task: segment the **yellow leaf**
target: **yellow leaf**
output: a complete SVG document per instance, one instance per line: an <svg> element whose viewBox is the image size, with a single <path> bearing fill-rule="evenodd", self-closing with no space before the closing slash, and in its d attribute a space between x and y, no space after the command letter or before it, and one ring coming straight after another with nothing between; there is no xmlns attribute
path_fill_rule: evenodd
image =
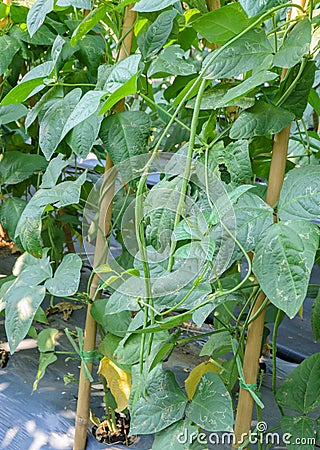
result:
<svg viewBox="0 0 320 450"><path fill-rule="evenodd" d="M103 375L107 381L109 387L111 392L114 397L117 404L117 412L123 411L124 409L128 407L128 402L130 393L131 383L131 375L126 372L120 368L110 360L106 357L103 357L101 361L99 366L98 373Z"/></svg>
<svg viewBox="0 0 320 450"><path fill-rule="evenodd" d="M188 377L185 381L185 387L189 400L193 399L194 394L202 376L203 375L209 372L220 373L222 368L219 361L219 363L211 360L202 363L195 367L190 373Z"/></svg>
<svg viewBox="0 0 320 450"><path fill-rule="evenodd" d="M301 319L303 319L303 305L302 305L299 310L298 312Z"/></svg>

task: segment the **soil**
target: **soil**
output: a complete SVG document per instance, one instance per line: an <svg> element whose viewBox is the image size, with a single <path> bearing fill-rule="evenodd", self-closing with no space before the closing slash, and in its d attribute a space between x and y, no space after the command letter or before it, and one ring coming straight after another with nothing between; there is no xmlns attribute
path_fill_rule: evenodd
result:
<svg viewBox="0 0 320 450"><path fill-rule="evenodd" d="M128 446L132 445L136 441L137 437L135 436L128 436L130 425L130 418L128 414L115 413L116 415L116 423L117 431L110 431L109 424L108 420L101 422L99 426L93 426L92 432L95 437L99 442L110 445L115 444L122 444Z"/></svg>

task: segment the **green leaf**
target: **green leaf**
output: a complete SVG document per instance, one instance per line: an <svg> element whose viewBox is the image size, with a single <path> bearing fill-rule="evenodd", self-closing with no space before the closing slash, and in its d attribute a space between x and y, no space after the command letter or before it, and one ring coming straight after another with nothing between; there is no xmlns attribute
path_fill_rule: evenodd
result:
<svg viewBox="0 0 320 450"><path fill-rule="evenodd" d="M117 336L124 337L127 332L129 326L131 322L131 313L126 310L120 312L116 314L105 314L105 310L108 299L99 299L95 300L91 308L91 313L92 317L110 333Z"/></svg>
<svg viewBox="0 0 320 450"><path fill-rule="evenodd" d="M33 388L32 391L34 392L38 387L39 381L44 377L46 369L49 365L57 361L57 356L53 353L40 353L38 370L37 373L36 378L33 384Z"/></svg>
<svg viewBox="0 0 320 450"><path fill-rule="evenodd" d="M173 424L169 427L157 433L156 433L154 441L152 446L152 450L161 450L165 449L176 450L184 450L188 449L193 450L203 450L207 448L207 438L204 433L201 433L203 436L200 442L200 435L198 427L197 427L188 420L184 419L177 422Z"/></svg>
<svg viewBox="0 0 320 450"><path fill-rule="evenodd" d="M287 450L294 450L298 447L303 448L303 450L314 450L315 437L314 434L314 421L310 418L301 416L299 417L283 416L281 419L281 428L283 432L283 436L286 436L286 442L285 442ZM301 442L301 445L297 444Z"/></svg>
<svg viewBox="0 0 320 450"><path fill-rule="evenodd" d="M46 289L53 295L57 297L62 297L74 295L77 291L79 286L82 264L82 259L76 254L68 254L63 257L62 261L56 270L53 278L46 280L45 285Z"/></svg>
<svg viewBox="0 0 320 450"><path fill-rule="evenodd" d="M18 105L14 105L0 106L0 126L3 125L19 120L22 117L26 116L28 110L25 106L21 104L16 104Z"/></svg>
<svg viewBox="0 0 320 450"><path fill-rule="evenodd" d="M191 402L187 407L185 416L202 428L209 431L232 431L234 418L233 415L233 410L231 397L224 384L218 375L210 371L202 376Z"/></svg>
<svg viewBox="0 0 320 450"><path fill-rule="evenodd" d="M170 74L178 76L187 76L193 74L197 72L197 68L194 62L190 60L185 59L185 53L179 45L170 45L161 51L157 57L152 61L150 66L148 70L148 77L157 77L164 76Z"/></svg>
<svg viewBox="0 0 320 450"><path fill-rule="evenodd" d="M31 254L25 253L20 256L17 260L13 268L13 274L17 277L17 281L21 281L27 283L31 285L36 285L43 282L43 281L52 276L52 269L49 258L47 255L47 250L45 250L43 255L41 259L33 257Z"/></svg>
<svg viewBox="0 0 320 450"><path fill-rule="evenodd" d="M97 116L95 113L82 122L74 127L71 132L66 138L66 141L71 148L73 152L77 155L82 158L86 158L93 146L98 136L103 116Z"/></svg>
<svg viewBox="0 0 320 450"><path fill-rule="evenodd" d="M318 115L320 115L320 98L316 90L315 89L311 89L309 93L308 100L309 104L311 105Z"/></svg>
<svg viewBox="0 0 320 450"><path fill-rule="evenodd" d="M145 112L139 111L125 111L105 118L102 122L99 135L106 147L112 161L117 164L139 155L146 154L146 150L151 130L151 125L149 116ZM135 162L135 160L131 160L126 167L121 166L122 172L127 169L126 173L128 177L128 181L134 177L134 169L141 169L141 161Z"/></svg>
<svg viewBox="0 0 320 450"><path fill-rule="evenodd" d="M50 161L44 174L42 178L42 182L40 186L39 186L41 189L46 188L51 188L55 186L59 178L62 173L62 170L70 164L70 159L66 160L62 159L64 158L64 154L58 154L58 156Z"/></svg>
<svg viewBox="0 0 320 450"><path fill-rule="evenodd" d="M225 78L229 78L259 67L267 69L271 64L273 57L272 53L273 49L265 33L262 29L255 29L249 31L243 36L236 40L233 44L222 50L218 49L208 55L203 64L203 72L204 78L210 79ZM217 54L216 58L210 63L214 54Z"/></svg>
<svg viewBox="0 0 320 450"><path fill-rule="evenodd" d="M208 260L208 261L213 259L214 252L215 248L215 243L213 239L209 236L205 236L201 241L195 241L184 245L176 250L174 254L175 258L182 259L196 258L204 262Z"/></svg>
<svg viewBox="0 0 320 450"><path fill-rule="evenodd" d="M168 7L172 5L178 1L176 0L141 0L134 6L133 10L139 12L150 12L159 11Z"/></svg>
<svg viewBox="0 0 320 450"><path fill-rule="evenodd" d="M263 0L258 2L255 0L240 0L240 2L243 7L249 16L250 17L252 17L267 11L272 8L282 4L286 3L286 0Z"/></svg>
<svg viewBox="0 0 320 450"><path fill-rule="evenodd" d="M25 180L29 178L34 173L40 172L46 168L47 164L44 158L40 155L26 154L21 152L15 151L11 151L9 152L5 152L1 160L0 169L0 185L6 184L11 185L20 183Z"/></svg>
<svg viewBox="0 0 320 450"><path fill-rule="evenodd" d="M180 194L182 183L182 178L177 177L172 180L168 181L164 179L153 187L148 194L145 202L144 213L148 223L146 227L146 235L147 243L153 245L154 248L162 252L170 242L173 229L176 212L180 198Z"/></svg>
<svg viewBox="0 0 320 450"><path fill-rule="evenodd" d="M82 21L77 27L72 34L71 41L70 39L70 44L74 47L80 39L90 31L94 26L100 22L100 20L104 18L108 9L108 7L102 4L96 8L91 11Z"/></svg>
<svg viewBox="0 0 320 450"><path fill-rule="evenodd" d="M145 34L140 34L138 38L138 43L142 56L146 60L154 55L159 52L168 39L173 27L173 22L177 14L176 10L163 11L150 26Z"/></svg>
<svg viewBox="0 0 320 450"><path fill-rule="evenodd" d="M101 98L105 93L102 91L97 91L91 90L86 93L76 105L70 115L67 119L62 132L61 137L61 141L70 130L94 114L98 110L100 103Z"/></svg>
<svg viewBox="0 0 320 450"><path fill-rule="evenodd" d="M230 137L233 139L250 138L256 136L261 136L269 134L275 134L282 130L286 126L290 124L295 118L294 114L284 109L262 101L257 101L254 106L241 112L238 118L233 125L230 132Z"/></svg>
<svg viewBox="0 0 320 450"><path fill-rule="evenodd" d="M281 222L274 224L266 230L265 235L261 238L256 247L253 262L253 270L261 286L261 288L272 303L287 314L291 319L295 316L299 310L306 296L310 275L318 245L319 237L316 225L302 220Z"/></svg>
<svg viewBox="0 0 320 450"><path fill-rule="evenodd" d="M48 328L43 330L39 333L37 338L38 348L40 352L50 352L54 351L56 343L57 338L59 334L59 330L54 328Z"/></svg>
<svg viewBox="0 0 320 450"><path fill-rule="evenodd" d="M43 23L46 17L46 15L52 11L54 6L54 0L37 0L31 7L28 13L27 20L27 27L31 37L33 36Z"/></svg>
<svg viewBox="0 0 320 450"><path fill-rule="evenodd" d="M320 404L320 353L316 353L306 359L297 367L291 373L281 385L276 394L276 400L279 406L295 411L301 414L307 414L317 409Z"/></svg>
<svg viewBox="0 0 320 450"><path fill-rule="evenodd" d="M288 68L292 67L301 61L302 57L309 52L310 48L311 36L311 24L308 18L306 18L296 24L292 31L288 34L286 39L281 46L279 50L275 55L273 61L275 66L284 68Z"/></svg>
<svg viewBox="0 0 320 450"><path fill-rule="evenodd" d="M247 252L254 250L261 237L265 234L266 230L273 224L273 209L268 205L258 196L250 192L248 192L241 196L237 203L234 205L234 209L236 220L237 234L237 238ZM239 250L238 249L240 255L240 248Z"/></svg>
<svg viewBox="0 0 320 450"><path fill-rule="evenodd" d="M121 99L136 92L136 83L141 55L132 55L115 64L110 70L102 90L106 91L110 95L106 102L100 110L99 114L103 114Z"/></svg>
<svg viewBox="0 0 320 450"><path fill-rule="evenodd" d="M317 296L314 301L312 307L311 324L314 337L316 342L319 340L320 336L320 290L318 290L318 292Z"/></svg>
<svg viewBox="0 0 320 450"><path fill-rule="evenodd" d="M226 104L230 103L231 101L243 96L255 88L265 83L274 80L279 76L277 74L266 70L262 70L255 73L250 77L245 80L238 85L228 90L224 96L221 101ZM237 3L233 5L238 5Z"/></svg>
<svg viewBox="0 0 320 450"><path fill-rule="evenodd" d="M41 112L44 108L48 108L50 104L51 104L58 98L62 98L63 96L63 90L62 86L54 86L54 87L47 91L35 105L28 113L25 122L25 128L29 128L31 125L40 114Z"/></svg>
<svg viewBox="0 0 320 450"><path fill-rule="evenodd" d="M288 172L284 181L278 204L278 215L281 220L301 219L318 221L320 212L320 166L315 166L311 165L309 166L297 167Z"/></svg>
<svg viewBox="0 0 320 450"><path fill-rule="evenodd" d="M286 100L282 104L281 102L281 107L286 109L294 114L295 114L296 118L301 119L302 117L308 102L308 97L315 78L316 66L314 61L308 61L295 87ZM298 73L299 67L297 66L291 75L284 83L283 91L286 91L290 86L293 81L293 77Z"/></svg>
<svg viewBox="0 0 320 450"><path fill-rule="evenodd" d="M40 147L47 160L49 160L57 147L62 138L62 135L65 123L80 100L81 94L81 88L76 88L71 91L62 99L55 102L46 112L40 123L39 140Z"/></svg>
<svg viewBox="0 0 320 450"><path fill-rule="evenodd" d="M130 434L146 434L155 433L160 431L174 423L182 419L187 402L187 399L176 381L173 373L169 371L161 371L151 378L147 386L147 393L146 397L140 397L133 405L131 411L131 419Z"/></svg>
<svg viewBox="0 0 320 450"><path fill-rule="evenodd" d="M14 239L15 231L17 224L24 209L27 203L25 200L18 198L14 197L6 200L0 207L0 221L3 227L7 232L10 238L10 239Z"/></svg>
<svg viewBox="0 0 320 450"><path fill-rule="evenodd" d="M12 60L14 56L20 48L20 46L19 41L14 38L14 37L4 34L0 36L0 52L1 56L0 63L0 75L1 75L5 72L12 61Z"/></svg>
<svg viewBox="0 0 320 450"><path fill-rule="evenodd" d="M75 54L82 64L87 67L87 69L95 78L98 67L105 56L105 43L102 37L98 35L94 35L88 34L83 37L78 43L79 50Z"/></svg>
<svg viewBox="0 0 320 450"><path fill-rule="evenodd" d="M231 337L230 333L227 331L221 331L223 332L211 335L208 341L206 341L200 352L199 356L213 356L213 359L216 359L228 352L232 350Z"/></svg>
<svg viewBox="0 0 320 450"><path fill-rule="evenodd" d="M232 3L203 15L196 19L192 24L193 28L207 40L210 42L222 45L241 32L249 26L249 20L247 15L239 3Z"/></svg>
<svg viewBox="0 0 320 450"><path fill-rule="evenodd" d="M35 313L45 297L45 290L44 286L36 286L30 285L25 281L16 281L12 287L8 290L3 299L6 303L5 327L11 354L13 354L19 344L27 334L33 320Z"/></svg>
<svg viewBox="0 0 320 450"><path fill-rule="evenodd" d="M42 307L40 306L37 310L35 315L34 317L34 321L38 322L42 324L48 325L49 324L48 319L47 320L46 314Z"/></svg>

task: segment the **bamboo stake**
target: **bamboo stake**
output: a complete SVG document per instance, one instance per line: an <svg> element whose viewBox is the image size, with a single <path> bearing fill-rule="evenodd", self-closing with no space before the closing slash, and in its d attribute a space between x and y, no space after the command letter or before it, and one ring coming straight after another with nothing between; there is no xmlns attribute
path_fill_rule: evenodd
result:
<svg viewBox="0 0 320 450"><path fill-rule="evenodd" d="M273 207L277 202L279 198L285 173L288 146L290 134L290 124L274 136L272 155L266 198L266 202ZM255 384L258 376L258 363L260 355L264 324L265 308L258 317L249 324L243 365L244 378L247 384ZM233 449L237 449L249 436L251 425L254 401L248 390L240 388L234 433L235 437L233 445ZM256 301L250 316L252 318L261 307L266 297L262 291ZM291 19L296 17L299 14L296 8L291 12ZM304 8L306 1L304 0L295 1ZM286 69L283 69L281 78L283 79L286 73Z"/></svg>
<svg viewBox="0 0 320 450"><path fill-rule="evenodd" d="M78 399L76 416L74 450L84 450L86 446L87 432L89 417L91 384L88 378L84 378L84 368L82 363L81 365L78 394ZM107 190L102 197L99 210L99 221L93 267L95 268L105 260L106 255L103 255L105 244L105 237L109 235L111 223L112 209L112 204L114 193L114 183L112 183L112 187ZM136 17L136 13L131 9L135 4L131 4L126 8L124 18L122 34L125 38L123 39L119 53L118 60L124 59L131 51L133 36L133 27ZM83 348L86 353L95 350L96 340L96 331L97 325L91 314L91 305L89 304L87 309ZM110 175L115 178L115 171L112 173L113 162L107 153L103 187L110 182ZM96 294L99 279L97 274L95 274L90 287L90 298L100 298ZM124 99L115 106L115 112L120 112L124 110ZM92 372L92 364L86 364L91 374Z"/></svg>

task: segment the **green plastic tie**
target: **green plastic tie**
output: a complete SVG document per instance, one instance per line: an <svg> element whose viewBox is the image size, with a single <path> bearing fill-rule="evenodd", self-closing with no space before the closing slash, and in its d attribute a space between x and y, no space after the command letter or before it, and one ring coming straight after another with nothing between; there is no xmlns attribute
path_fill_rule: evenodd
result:
<svg viewBox="0 0 320 450"><path fill-rule="evenodd" d="M256 391L257 387L257 384L252 384L246 383L240 357L238 354L236 357L236 362L240 379L239 383L241 388L248 391L258 406L262 409L264 408L264 404L263 403L255 391ZM237 349L235 343L233 339L231 339L232 346L234 354L236 355L237 353Z"/></svg>
<svg viewBox="0 0 320 450"><path fill-rule="evenodd" d="M77 345L75 341L72 337L67 327L64 331L70 342L75 351L79 356L84 369L85 374L85 378L88 378L90 382L94 381L92 376L86 364L92 364L94 360L99 354L98 350L89 351L83 351L83 333L82 328L76 327L77 336L79 345Z"/></svg>

